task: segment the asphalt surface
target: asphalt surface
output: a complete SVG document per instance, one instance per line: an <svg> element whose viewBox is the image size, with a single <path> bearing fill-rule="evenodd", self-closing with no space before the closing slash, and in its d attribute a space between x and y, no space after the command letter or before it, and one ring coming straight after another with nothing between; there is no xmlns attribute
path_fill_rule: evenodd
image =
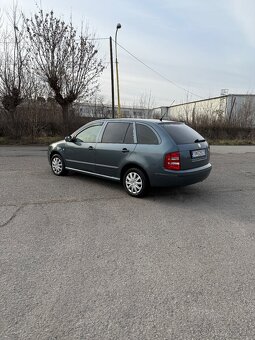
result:
<svg viewBox="0 0 255 340"><path fill-rule="evenodd" d="M49 168L44 147L0 147L0 339L45 339L49 340L98 339L142 339L205 340L210 339L255 340L255 147L212 147L213 172L205 182L180 189L154 190L144 199L130 198L119 184L76 174L60 177L54 176Z"/></svg>

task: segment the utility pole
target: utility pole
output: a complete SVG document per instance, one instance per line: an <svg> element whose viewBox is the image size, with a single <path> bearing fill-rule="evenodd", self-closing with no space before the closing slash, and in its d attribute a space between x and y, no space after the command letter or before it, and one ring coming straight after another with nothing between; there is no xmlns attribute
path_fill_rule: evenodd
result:
<svg viewBox="0 0 255 340"><path fill-rule="evenodd" d="M113 59L112 42L112 38L111 35L109 39L110 43L110 57L111 73L111 85L112 101L112 118L116 117L115 116L115 111L114 113L115 108L114 97L114 78L113 63Z"/></svg>

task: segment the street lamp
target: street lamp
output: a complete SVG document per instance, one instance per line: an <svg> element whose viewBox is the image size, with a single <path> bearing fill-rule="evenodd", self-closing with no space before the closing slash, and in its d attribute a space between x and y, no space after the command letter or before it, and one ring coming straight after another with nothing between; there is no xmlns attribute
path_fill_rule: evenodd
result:
<svg viewBox="0 0 255 340"><path fill-rule="evenodd" d="M116 27L115 40L115 48L116 64L116 73L117 89L118 106L118 117L122 116L121 115L120 108L120 101L119 84L119 78L118 67L117 50L117 35L118 31L121 27L121 25L119 22Z"/></svg>

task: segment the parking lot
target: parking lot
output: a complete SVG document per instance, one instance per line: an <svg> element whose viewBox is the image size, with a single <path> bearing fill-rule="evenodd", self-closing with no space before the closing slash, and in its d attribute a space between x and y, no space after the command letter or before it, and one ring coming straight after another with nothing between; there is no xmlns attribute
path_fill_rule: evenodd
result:
<svg viewBox="0 0 255 340"><path fill-rule="evenodd" d="M206 181L192 186L174 189L153 189L145 199L136 199L127 195L120 184L77 174L59 177L53 175L48 164L45 147L19 147L9 146L0 149L0 339L45 339L49 340L98 339L142 339L204 340L208 339L253 340L255 336L255 147L212 147L211 161L213 165L212 173Z"/></svg>

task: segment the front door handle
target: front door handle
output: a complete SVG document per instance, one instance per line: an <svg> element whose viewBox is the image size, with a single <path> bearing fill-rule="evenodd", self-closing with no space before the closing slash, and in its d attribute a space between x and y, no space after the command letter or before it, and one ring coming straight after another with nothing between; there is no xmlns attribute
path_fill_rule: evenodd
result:
<svg viewBox="0 0 255 340"><path fill-rule="evenodd" d="M123 148L122 151L124 153L126 153L130 151L126 148Z"/></svg>
<svg viewBox="0 0 255 340"><path fill-rule="evenodd" d="M89 146L88 150L92 150L95 149L91 146Z"/></svg>

